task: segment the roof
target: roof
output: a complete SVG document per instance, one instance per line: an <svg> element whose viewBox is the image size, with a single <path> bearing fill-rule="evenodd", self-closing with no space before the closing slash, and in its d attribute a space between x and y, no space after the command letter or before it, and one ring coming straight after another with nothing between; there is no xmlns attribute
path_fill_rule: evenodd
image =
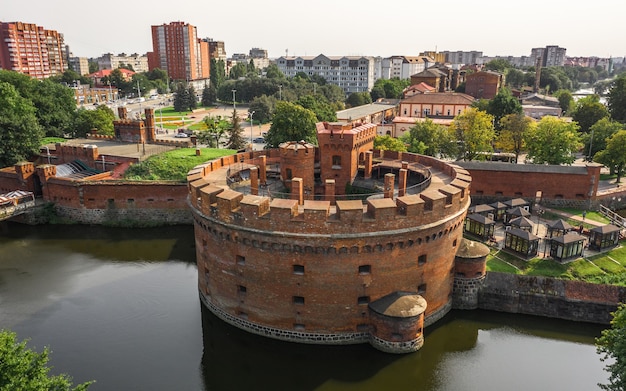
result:
<svg viewBox="0 0 626 391"><path fill-rule="evenodd" d="M507 214L517 216L528 216L531 214L527 210L523 208L518 206L507 210L506 211Z"/></svg>
<svg viewBox="0 0 626 391"><path fill-rule="evenodd" d="M485 216L480 214L475 213L467 216L467 219L473 220L483 224L484 225L491 225L496 223L491 219Z"/></svg>
<svg viewBox="0 0 626 391"><path fill-rule="evenodd" d="M490 252L490 248L482 243L470 240L463 238L455 256L461 258L469 259L470 258L477 258L486 257Z"/></svg>
<svg viewBox="0 0 626 391"><path fill-rule="evenodd" d="M88 77L93 78L100 78L108 76L114 71L110 69L104 69L90 74L89 73ZM122 74L126 76L126 77L134 75L136 72L126 69L122 68L118 68Z"/></svg>
<svg viewBox="0 0 626 391"><path fill-rule="evenodd" d="M530 232L522 230L517 228L513 228L513 229L506 231L506 233L529 241L539 240L540 238Z"/></svg>
<svg viewBox="0 0 626 391"><path fill-rule="evenodd" d="M478 204L480 205L476 205L473 209L474 213L489 212L494 211L494 207L490 205L484 204Z"/></svg>
<svg viewBox="0 0 626 391"><path fill-rule="evenodd" d="M529 204L527 201L521 198L516 198L514 199L508 200L503 203L511 207L521 206L525 206Z"/></svg>
<svg viewBox="0 0 626 391"><path fill-rule="evenodd" d="M552 238L552 241L559 243L565 244L577 242L581 242L587 239L586 238L586 237L579 234L575 232L569 232L565 234L565 235Z"/></svg>
<svg viewBox="0 0 626 391"><path fill-rule="evenodd" d="M548 227L553 230L560 230L565 231L574 229L573 228L573 226L561 219L559 219L551 223L548 223Z"/></svg>
<svg viewBox="0 0 626 391"><path fill-rule="evenodd" d="M532 221L526 217L522 216L509 220L509 224L513 226L522 227L532 227L533 225Z"/></svg>
<svg viewBox="0 0 626 391"><path fill-rule="evenodd" d="M428 68L428 69L413 75L410 76L413 77L429 77L427 78L434 77L438 77L447 76L445 73L436 68Z"/></svg>
<svg viewBox="0 0 626 391"><path fill-rule="evenodd" d="M505 209L509 207L509 206L499 201L489 204L491 206L495 209Z"/></svg>
<svg viewBox="0 0 626 391"><path fill-rule="evenodd" d="M620 228L614 225L610 224L602 226L596 227L590 230L590 232L597 232L602 234L606 234L618 231L620 231Z"/></svg>
<svg viewBox="0 0 626 391"><path fill-rule="evenodd" d="M349 109L343 110L336 112L337 118L338 120L343 119L353 119L355 120L367 116L382 112L388 110L393 109L397 106L394 104L374 102L369 104L355 107Z"/></svg>
<svg viewBox="0 0 626 391"><path fill-rule="evenodd" d="M375 312L389 317L400 318L416 317L423 314L427 306L426 301L423 297L415 293L402 291L396 291L385 296L369 304L369 308Z"/></svg>
<svg viewBox="0 0 626 391"><path fill-rule="evenodd" d="M405 92L410 91L419 91L423 93L426 92L432 92L436 91L436 88L424 82L419 82L421 83L415 84L410 86L405 89Z"/></svg>
<svg viewBox="0 0 626 391"><path fill-rule="evenodd" d="M421 94L417 94L402 100L400 104L407 103L430 104L449 104L466 105L470 105L476 100L471 96L463 93L449 92L433 92L435 93Z"/></svg>
<svg viewBox="0 0 626 391"><path fill-rule="evenodd" d="M418 122L422 123L428 121L426 120L431 120L434 124L447 126L451 125L454 120L452 119L438 118L408 117L404 117L396 116L392 122L395 123L407 123L414 124Z"/></svg>

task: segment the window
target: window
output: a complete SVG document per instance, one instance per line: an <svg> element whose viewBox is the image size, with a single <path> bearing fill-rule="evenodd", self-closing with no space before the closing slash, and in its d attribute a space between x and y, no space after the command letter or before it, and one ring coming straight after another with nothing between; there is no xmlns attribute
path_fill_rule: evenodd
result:
<svg viewBox="0 0 626 391"><path fill-rule="evenodd" d="M425 293L426 291L427 286L426 284L422 284L418 286L418 291L417 293L421 295Z"/></svg>
<svg viewBox="0 0 626 391"><path fill-rule="evenodd" d="M236 257L236 263L239 265L245 265L246 261L244 256L238 255Z"/></svg>
<svg viewBox="0 0 626 391"><path fill-rule="evenodd" d="M333 155L332 158L332 168L341 168L341 156L337 155Z"/></svg>
<svg viewBox="0 0 626 391"><path fill-rule="evenodd" d="M422 266L423 265L427 262L427 255L425 254L423 254L418 257L418 265Z"/></svg>
<svg viewBox="0 0 626 391"><path fill-rule="evenodd" d="M365 305L369 303L370 299L370 297L368 296L359 296L357 302L360 305Z"/></svg>
<svg viewBox="0 0 626 391"><path fill-rule="evenodd" d="M292 299L294 304L303 305L304 305L305 301L304 297L300 296L293 296Z"/></svg>
<svg viewBox="0 0 626 391"><path fill-rule="evenodd" d="M293 265L293 274L300 275L304 275L304 271L305 269L303 265Z"/></svg>
<svg viewBox="0 0 626 391"><path fill-rule="evenodd" d="M290 168L286 168L286 178L287 180L291 180L292 178L292 169Z"/></svg>
<svg viewBox="0 0 626 391"><path fill-rule="evenodd" d="M367 275L371 273L371 265L360 265L358 268L358 273L361 275Z"/></svg>
<svg viewBox="0 0 626 391"><path fill-rule="evenodd" d="M238 292L241 293L245 293L247 292L247 288L245 286L241 285L239 285L238 288Z"/></svg>
<svg viewBox="0 0 626 391"><path fill-rule="evenodd" d="M304 331L305 330L305 326L304 324L296 323L293 326L294 330L300 331Z"/></svg>

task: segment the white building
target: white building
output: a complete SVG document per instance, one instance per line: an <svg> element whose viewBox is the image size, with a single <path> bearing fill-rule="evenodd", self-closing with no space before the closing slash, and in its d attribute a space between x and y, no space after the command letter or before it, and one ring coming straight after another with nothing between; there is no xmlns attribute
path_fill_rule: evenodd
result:
<svg viewBox="0 0 626 391"><path fill-rule="evenodd" d="M149 71L148 64L148 59L146 55L140 55L136 54L128 55L122 53L118 55L115 55L111 53L107 53L96 59L100 70L104 70L109 69L113 70L119 68L121 64L127 65L131 65L134 71L138 73L145 72Z"/></svg>
<svg viewBox="0 0 626 391"><path fill-rule="evenodd" d="M347 95L356 92L363 92L370 91L374 84L374 77L375 61L373 57L360 56L326 56L321 54L317 56L284 56L280 57L276 60L276 64L283 74L287 77L294 77L297 73L302 72L310 76L315 75L322 77L330 84L336 85L342 88Z"/></svg>

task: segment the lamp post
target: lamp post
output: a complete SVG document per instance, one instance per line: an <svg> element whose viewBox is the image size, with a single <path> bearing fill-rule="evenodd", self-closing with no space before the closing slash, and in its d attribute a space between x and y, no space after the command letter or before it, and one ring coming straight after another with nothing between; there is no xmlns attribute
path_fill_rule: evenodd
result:
<svg viewBox="0 0 626 391"><path fill-rule="evenodd" d="M282 84L280 84L279 87L279 100L282 100Z"/></svg>
<svg viewBox="0 0 626 391"><path fill-rule="evenodd" d="M250 136L251 150L253 150L253 114L256 112L254 111L250 112L249 111L250 127Z"/></svg>
<svg viewBox="0 0 626 391"><path fill-rule="evenodd" d="M234 89L232 90L233 98L233 108L234 112L236 110L236 106L235 102L236 98L236 89Z"/></svg>

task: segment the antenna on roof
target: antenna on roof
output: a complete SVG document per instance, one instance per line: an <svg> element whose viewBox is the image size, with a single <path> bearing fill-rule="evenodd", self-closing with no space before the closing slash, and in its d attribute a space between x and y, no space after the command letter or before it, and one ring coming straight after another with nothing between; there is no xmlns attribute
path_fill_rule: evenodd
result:
<svg viewBox="0 0 626 391"><path fill-rule="evenodd" d="M288 49L285 49L285 53L286 53L285 57L288 57Z"/></svg>

